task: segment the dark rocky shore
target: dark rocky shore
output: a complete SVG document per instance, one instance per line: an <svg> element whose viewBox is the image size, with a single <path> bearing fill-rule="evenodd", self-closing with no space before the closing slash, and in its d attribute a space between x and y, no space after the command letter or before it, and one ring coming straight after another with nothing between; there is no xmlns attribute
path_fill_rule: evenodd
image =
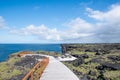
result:
<svg viewBox="0 0 120 80"><path fill-rule="evenodd" d="M18 53L14 53L10 55L9 56L9 57L6 61L2 62L0 62L0 80L22 80L22 79L34 66L38 63L38 59L42 59L46 57L36 55L21 57L20 58L18 54L21 52L16 52ZM44 54L54 56L58 56L62 55L54 52L40 51L35 52L31 51L20 51L22 52L26 52L32 54L30 53L35 54Z"/></svg>
<svg viewBox="0 0 120 80"><path fill-rule="evenodd" d="M69 62L71 61L67 62L62 62L71 69L80 79L81 80L120 80L120 44L116 44L118 43L114 44L64 44L62 45L63 53L68 53L72 55L77 58L76 60Z"/></svg>
<svg viewBox="0 0 120 80"><path fill-rule="evenodd" d="M20 57L19 58L17 54L13 54L11 55L10 55L8 60L4 62L1 62L0 65L0 72L1 70L0 75L0 80L22 80L22 79L30 70L31 69L33 68L36 63L37 65L38 60L36 59L41 59L44 57L38 56L33 55L33 56Z"/></svg>

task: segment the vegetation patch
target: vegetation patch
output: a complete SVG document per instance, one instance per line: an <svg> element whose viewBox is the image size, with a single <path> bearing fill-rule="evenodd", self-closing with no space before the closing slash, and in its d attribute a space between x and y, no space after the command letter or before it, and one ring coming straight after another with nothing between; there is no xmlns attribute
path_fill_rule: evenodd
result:
<svg viewBox="0 0 120 80"><path fill-rule="evenodd" d="M67 62L62 62L71 69L80 79L81 80L119 80L120 78L120 44L63 44L62 46L64 50L61 50L65 53L68 53L77 58L76 60L69 62L71 61Z"/></svg>
<svg viewBox="0 0 120 80"><path fill-rule="evenodd" d="M116 71L106 71L104 74L105 77L109 79L115 80L119 80L120 78L120 70Z"/></svg>
<svg viewBox="0 0 120 80"><path fill-rule="evenodd" d="M20 52L13 54L10 55L8 60L4 62L1 62L0 65L0 80L22 80L22 79L30 70L31 69L33 68L36 63L37 65L38 59L40 59L45 58L40 56L36 55L38 56L35 55L23 57L18 57L18 53Z"/></svg>

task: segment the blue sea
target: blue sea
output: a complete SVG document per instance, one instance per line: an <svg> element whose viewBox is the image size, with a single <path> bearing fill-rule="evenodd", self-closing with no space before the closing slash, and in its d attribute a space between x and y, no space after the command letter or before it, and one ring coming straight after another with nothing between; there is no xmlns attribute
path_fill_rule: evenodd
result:
<svg viewBox="0 0 120 80"><path fill-rule="evenodd" d="M61 53L61 48L60 44L0 44L0 62L3 61L7 60L9 55L13 53L15 53L21 51L25 51L29 50L36 51L42 50L43 51L52 51Z"/></svg>

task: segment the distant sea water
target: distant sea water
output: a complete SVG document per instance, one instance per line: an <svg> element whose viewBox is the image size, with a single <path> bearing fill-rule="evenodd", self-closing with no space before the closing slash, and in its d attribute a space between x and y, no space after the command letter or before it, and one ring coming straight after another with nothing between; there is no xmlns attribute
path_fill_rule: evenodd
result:
<svg viewBox="0 0 120 80"><path fill-rule="evenodd" d="M61 53L61 48L60 44L0 44L0 62L3 61L7 60L9 55L13 53L15 53L21 51L25 51L29 50L36 51L42 50L43 51L52 51Z"/></svg>

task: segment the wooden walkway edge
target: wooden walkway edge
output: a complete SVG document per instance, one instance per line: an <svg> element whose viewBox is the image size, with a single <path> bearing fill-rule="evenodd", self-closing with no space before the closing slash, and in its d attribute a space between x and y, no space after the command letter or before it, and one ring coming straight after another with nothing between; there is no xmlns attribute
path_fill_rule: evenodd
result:
<svg viewBox="0 0 120 80"><path fill-rule="evenodd" d="M30 70L28 74L26 74L24 78L21 80L39 80L39 79L41 76L44 70L48 64L49 62L49 58L46 58L40 61Z"/></svg>
<svg viewBox="0 0 120 80"><path fill-rule="evenodd" d="M54 58L55 57L49 56L49 63L47 67L45 69L40 79L41 80L79 80L79 78L67 67L62 63Z"/></svg>

